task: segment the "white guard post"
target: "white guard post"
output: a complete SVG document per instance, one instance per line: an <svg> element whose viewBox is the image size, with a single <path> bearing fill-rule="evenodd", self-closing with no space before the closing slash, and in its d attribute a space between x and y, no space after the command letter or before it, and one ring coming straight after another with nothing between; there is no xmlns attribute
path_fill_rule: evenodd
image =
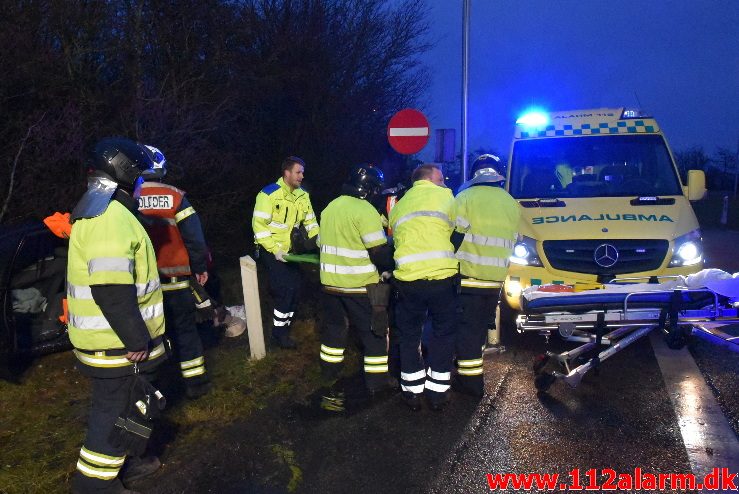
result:
<svg viewBox="0 0 739 494"><path fill-rule="evenodd" d="M249 342L251 357L258 360L264 358L266 354L260 302L258 286L258 282L256 262L249 255L239 258L244 300Z"/></svg>

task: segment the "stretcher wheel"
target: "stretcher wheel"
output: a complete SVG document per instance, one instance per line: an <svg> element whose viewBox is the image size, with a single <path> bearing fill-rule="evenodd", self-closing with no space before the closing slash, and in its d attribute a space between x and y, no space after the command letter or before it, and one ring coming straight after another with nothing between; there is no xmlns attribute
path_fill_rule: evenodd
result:
<svg viewBox="0 0 739 494"><path fill-rule="evenodd" d="M682 349L687 343L687 337L685 332L681 329L676 329L668 332L665 336L665 340L667 345L670 349L677 350Z"/></svg>
<svg viewBox="0 0 739 494"><path fill-rule="evenodd" d="M551 374L546 373L542 373L535 376L534 383L537 391L542 392L546 392L557 379Z"/></svg>
<svg viewBox="0 0 739 494"><path fill-rule="evenodd" d="M535 357L532 365L532 369L535 374L539 374L548 362L550 357L544 354L540 354Z"/></svg>

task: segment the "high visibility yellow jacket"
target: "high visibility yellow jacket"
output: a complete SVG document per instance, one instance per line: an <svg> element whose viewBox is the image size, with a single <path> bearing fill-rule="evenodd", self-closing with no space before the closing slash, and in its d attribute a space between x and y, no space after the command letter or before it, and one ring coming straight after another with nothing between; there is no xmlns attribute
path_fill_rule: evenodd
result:
<svg viewBox="0 0 739 494"><path fill-rule="evenodd" d="M72 229L69 245L67 275L68 284L67 291L69 318L68 328L70 339L75 348L74 352L83 367L89 367L92 375L124 375L131 372L133 366L125 357L126 350L121 339L112 327L93 298L91 287L98 285L135 285L138 306L151 340L157 341L165 329L162 294L154 249L146 232L134 215L122 204L113 199L104 212L98 216L76 220ZM148 360L139 366L143 368L154 361L165 357L164 345L160 343L150 348Z"/></svg>
<svg viewBox="0 0 739 494"><path fill-rule="evenodd" d="M380 215L370 203L365 200L346 195L342 195L331 202L321 213L320 254L320 279L322 284L339 293L366 293L365 285L380 281L377 269L370 259L368 249L387 243Z"/></svg>
<svg viewBox="0 0 739 494"><path fill-rule="evenodd" d="M455 217L454 208L454 197L448 188L438 186L427 180L417 180L391 211L389 221L393 234L395 247L394 258L396 265L394 277L402 281L413 281L423 279L435 280L448 278L458 273L458 264L450 238L454 228Z"/></svg>
<svg viewBox="0 0 739 494"><path fill-rule="evenodd" d="M505 190L497 186L475 185L462 191L455 199L456 223L456 231L465 235L456 255L459 260L463 287L478 288L499 288L504 280L508 269L508 263L516 238L520 216L520 205Z"/></svg>
<svg viewBox="0 0 739 494"><path fill-rule="evenodd" d="M303 224L308 234L308 238L312 238L319 234L319 226L312 207L308 193L300 187L291 192L281 177L277 182L266 186L258 193L252 219L252 226L256 243L269 252L274 254L279 250L290 252L291 242L290 236L294 226Z"/></svg>

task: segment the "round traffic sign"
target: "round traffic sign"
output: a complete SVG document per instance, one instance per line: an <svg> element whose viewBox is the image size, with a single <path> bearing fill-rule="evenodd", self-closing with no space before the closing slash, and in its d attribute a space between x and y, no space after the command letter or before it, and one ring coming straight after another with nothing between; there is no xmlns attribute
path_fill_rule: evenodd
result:
<svg viewBox="0 0 739 494"><path fill-rule="evenodd" d="M428 143L430 132L428 120L420 111L412 109L404 109L396 113L390 120L387 129L388 140L393 149L399 153L407 155L414 154L420 151Z"/></svg>

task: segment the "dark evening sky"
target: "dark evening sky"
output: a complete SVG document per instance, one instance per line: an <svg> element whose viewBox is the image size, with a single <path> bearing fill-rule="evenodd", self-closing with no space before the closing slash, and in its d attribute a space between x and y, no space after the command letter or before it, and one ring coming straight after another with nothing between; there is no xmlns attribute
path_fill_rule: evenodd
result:
<svg viewBox="0 0 739 494"><path fill-rule="evenodd" d="M532 105L551 111L591 108L627 106L646 110L658 120L674 151L698 145L711 154L720 146L735 150L739 136L739 0L508 0L472 0L471 13L469 111L469 149L494 148L507 155L516 117ZM423 159L433 159L433 131L438 128L456 128L459 143L461 107L462 0L426 0L430 10L431 40L437 45L422 59L432 72L432 83L423 109L429 118L432 134L431 142L419 156Z"/></svg>

